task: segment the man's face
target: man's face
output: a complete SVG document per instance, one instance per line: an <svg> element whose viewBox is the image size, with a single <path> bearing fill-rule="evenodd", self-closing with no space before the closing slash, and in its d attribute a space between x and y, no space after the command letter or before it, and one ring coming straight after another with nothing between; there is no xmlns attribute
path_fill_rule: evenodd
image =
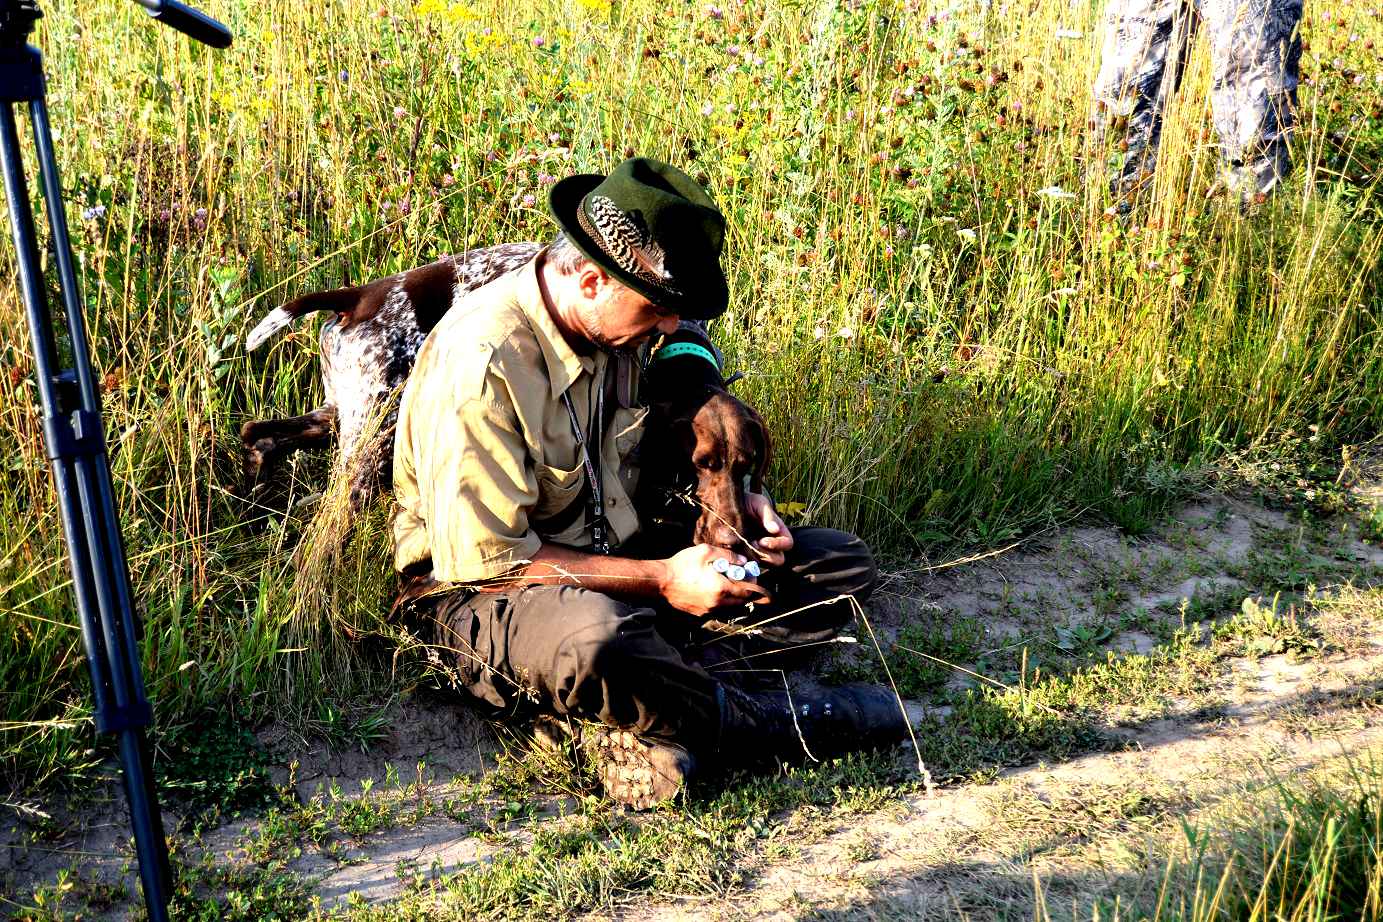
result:
<svg viewBox="0 0 1383 922"><path fill-rule="evenodd" d="M599 346L608 349L634 349L649 338L655 330L670 334L676 331L679 319L677 314L655 305L641 294L616 282L597 267L589 266L582 272L581 285L582 297L578 312L587 339Z"/></svg>

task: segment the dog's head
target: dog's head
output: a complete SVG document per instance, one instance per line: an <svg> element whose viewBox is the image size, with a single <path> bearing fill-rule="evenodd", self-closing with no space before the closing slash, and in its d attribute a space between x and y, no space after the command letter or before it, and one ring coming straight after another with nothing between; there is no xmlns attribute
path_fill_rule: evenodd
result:
<svg viewBox="0 0 1383 922"><path fill-rule="evenodd" d="M745 492L762 492L764 474L771 456L771 442L762 418L753 409L724 390L715 390L689 417L674 421L674 429L680 437L690 463L688 470L693 486L692 494L700 511L693 530L693 542L720 546L747 554L749 543L763 536L762 523L747 512Z"/></svg>
<svg viewBox="0 0 1383 922"><path fill-rule="evenodd" d="M750 407L727 391L718 354L701 326L684 322L676 333L664 339L644 378L644 395L652 409L642 454L641 490L659 520L679 523L693 543L706 543L748 553L748 543L762 536L762 524L747 513L745 491L761 492L772 445L762 418Z"/></svg>

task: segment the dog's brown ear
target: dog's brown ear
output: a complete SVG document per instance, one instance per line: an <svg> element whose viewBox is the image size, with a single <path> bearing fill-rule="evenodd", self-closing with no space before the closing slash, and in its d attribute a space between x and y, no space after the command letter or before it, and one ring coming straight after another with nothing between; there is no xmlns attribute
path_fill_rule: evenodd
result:
<svg viewBox="0 0 1383 922"><path fill-rule="evenodd" d="M670 430L674 442L679 445L683 454L689 461L693 458L697 445L697 437L694 419L683 416L679 416L670 419Z"/></svg>
<svg viewBox="0 0 1383 922"><path fill-rule="evenodd" d="M764 490L764 478L772 457L772 440L765 422L758 412L746 404L747 409L758 430L760 442L760 449L757 453L758 461L751 476L750 485L751 492L763 494Z"/></svg>

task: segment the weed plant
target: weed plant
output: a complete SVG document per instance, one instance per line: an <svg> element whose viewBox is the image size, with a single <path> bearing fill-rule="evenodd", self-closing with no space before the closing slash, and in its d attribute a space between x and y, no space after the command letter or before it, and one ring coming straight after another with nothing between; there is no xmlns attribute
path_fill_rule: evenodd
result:
<svg viewBox="0 0 1383 922"><path fill-rule="evenodd" d="M853 528L881 546L908 551L955 543L991 546L1047 522L1085 513L1142 529L1189 475L1229 450L1267 452L1310 431L1313 450L1330 451L1375 433L1383 406L1383 354L1379 338L1379 153L1383 144L1376 19L1356 4L1327 0L1309 5L1294 176L1274 199L1243 214L1229 202L1205 199L1218 155L1209 132L1207 55L1199 48L1167 120L1156 183L1124 219L1112 212L1105 181L1121 155L1092 141L1086 127L1101 5L1087 0L1010 0L935 13L915 2L724 3L329 0L214 5L238 36L229 53L214 53L148 25L132 3L47 4L35 37L45 52L66 194L105 406L117 495L144 632L146 680L161 720L177 726L209 706L245 723L277 716L351 736L350 719L411 679L361 648L391 590L385 501L343 536L327 457L296 458L282 473L282 492L258 505L238 499L238 425L250 418L299 414L321 400L311 324L247 355L243 335L271 307L301 292L373 279L467 247L552 235L543 199L556 176L607 169L635 151L678 163L705 182L726 214L732 307L714 331L776 436L773 493L809 521ZM0 247L0 433L11 448L0 470L0 770L16 784L86 775L93 760L85 677L10 251Z"/></svg>
<svg viewBox="0 0 1383 922"><path fill-rule="evenodd" d="M1169 861L1156 895L1141 907L1111 900L1088 917L1125 922L1210 922L1220 920L1323 922L1342 918L1370 922L1383 917L1383 778L1374 753L1348 762L1343 771L1337 767L1299 777L1271 777L1260 807L1220 828L1188 823L1184 829L1184 844ZM1044 920L1054 917L1048 908L1040 905L1036 917Z"/></svg>

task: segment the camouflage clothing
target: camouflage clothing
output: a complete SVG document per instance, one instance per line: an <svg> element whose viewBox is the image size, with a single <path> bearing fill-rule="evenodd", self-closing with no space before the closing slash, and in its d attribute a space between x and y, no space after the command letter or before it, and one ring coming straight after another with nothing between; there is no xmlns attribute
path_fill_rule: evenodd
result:
<svg viewBox="0 0 1383 922"><path fill-rule="evenodd" d="M1304 0L1110 0L1101 69L1095 83L1096 121L1102 132L1114 118L1121 122L1128 151L1114 185L1117 192L1125 192L1148 180L1154 167L1166 102L1178 84L1189 52L1195 16L1203 20L1211 36L1213 78L1211 106L1224 160L1221 184L1246 199L1270 191L1291 169L1285 136L1292 128L1301 44L1297 31Z"/></svg>

